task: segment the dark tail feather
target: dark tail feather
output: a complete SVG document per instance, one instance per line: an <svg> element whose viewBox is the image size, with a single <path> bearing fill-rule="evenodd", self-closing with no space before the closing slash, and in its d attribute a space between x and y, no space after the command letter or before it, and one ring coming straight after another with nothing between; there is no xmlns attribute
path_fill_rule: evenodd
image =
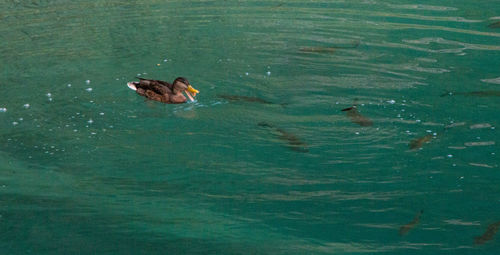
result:
<svg viewBox="0 0 500 255"><path fill-rule="evenodd" d="M353 106L340 110L343 111L348 111L353 109L355 107Z"/></svg>

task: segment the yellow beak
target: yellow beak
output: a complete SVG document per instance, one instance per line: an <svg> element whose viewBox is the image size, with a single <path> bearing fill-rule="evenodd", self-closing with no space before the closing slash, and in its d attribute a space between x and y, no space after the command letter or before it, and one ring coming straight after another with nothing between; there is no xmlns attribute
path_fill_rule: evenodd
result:
<svg viewBox="0 0 500 255"><path fill-rule="evenodd" d="M190 85L188 85L187 91L191 92L193 95L194 96L196 96L197 93L199 93L199 91L195 89Z"/></svg>

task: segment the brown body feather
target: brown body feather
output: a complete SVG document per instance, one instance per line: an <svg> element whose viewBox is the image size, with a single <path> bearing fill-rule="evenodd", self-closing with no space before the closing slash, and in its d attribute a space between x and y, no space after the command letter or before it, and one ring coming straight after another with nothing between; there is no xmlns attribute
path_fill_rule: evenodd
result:
<svg viewBox="0 0 500 255"><path fill-rule="evenodd" d="M164 103L174 104L185 103L188 99L181 93L174 93L174 85L169 83L165 81L147 79L136 77L141 81L133 83L137 89L136 93L147 98L151 100L158 101ZM188 81L181 77L175 80L187 81Z"/></svg>

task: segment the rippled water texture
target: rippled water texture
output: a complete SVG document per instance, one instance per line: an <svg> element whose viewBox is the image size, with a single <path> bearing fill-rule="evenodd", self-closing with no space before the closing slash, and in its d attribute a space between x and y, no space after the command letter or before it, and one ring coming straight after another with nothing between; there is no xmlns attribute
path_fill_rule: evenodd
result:
<svg viewBox="0 0 500 255"><path fill-rule="evenodd" d="M498 130L500 89L500 8L497 0L471 1L411 1L407 0L325 1L167 1L5 0L0 2L0 52L2 57L0 87L0 254L329 254L497 254L500 244L497 234L500 209ZM136 76L172 81L176 76L185 76L201 92L194 104L166 105L146 100L125 87Z"/></svg>

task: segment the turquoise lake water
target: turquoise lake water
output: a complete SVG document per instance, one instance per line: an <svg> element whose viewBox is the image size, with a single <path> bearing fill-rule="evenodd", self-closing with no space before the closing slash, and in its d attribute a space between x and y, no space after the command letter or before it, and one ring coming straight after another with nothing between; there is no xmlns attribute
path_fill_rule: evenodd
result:
<svg viewBox="0 0 500 255"><path fill-rule="evenodd" d="M500 5L497 0L459 1L362 0L358 1L229 1L5 0L0 2L0 87L0 254L453 254L499 254L500 236L495 236L495 223L500 221L499 117L500 97L500 27ZM183 75L200 91L196 102L179 105L167 105L146 100L125 86L136 76L171 81ZM355 103L355 110L341 112Z"/></svg>

